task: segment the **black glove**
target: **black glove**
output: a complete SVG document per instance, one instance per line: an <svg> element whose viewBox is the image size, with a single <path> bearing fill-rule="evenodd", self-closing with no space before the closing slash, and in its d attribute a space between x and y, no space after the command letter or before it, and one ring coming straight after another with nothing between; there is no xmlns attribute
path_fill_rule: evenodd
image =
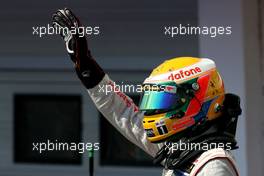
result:
<svg viewBox="0 0 264 176"><path fill-rule="evenodd" d="M87 89L92 88L96 86L103 78L105 74L103 70L96 62L93 58L87 44L86 38L85 36L81 36L77 33L71 31L79 31L72 29L81 27L80 21L69 9L65 8L66 9L60 10L53 14L52 21L54 27L60 30L60 33L63 38L65 42L67 51L71 58L74 63L76 72L78 76Z"/></svg>

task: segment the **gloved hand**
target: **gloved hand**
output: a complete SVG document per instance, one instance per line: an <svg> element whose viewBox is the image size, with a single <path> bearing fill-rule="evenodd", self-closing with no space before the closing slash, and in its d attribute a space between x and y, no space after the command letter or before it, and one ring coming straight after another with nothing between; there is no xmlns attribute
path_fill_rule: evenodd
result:
<svg viewBox="0 0 264 176"><path fill-rule="evenodd" d="M79 20L69 9L65 8L66 9L60 10L53 14L52 19L53 26L60 29L60 33L64 40L66 45L66 49L69 55L75 66L76 73L87 89L92 88L96 86L103 78L105 74L103 70L96 62L93 58L87 44L86 38L85 36L81 37L78 33L72 32L74 28L77 28L73 31L78 31L78 29L81 25Z"/></svg>

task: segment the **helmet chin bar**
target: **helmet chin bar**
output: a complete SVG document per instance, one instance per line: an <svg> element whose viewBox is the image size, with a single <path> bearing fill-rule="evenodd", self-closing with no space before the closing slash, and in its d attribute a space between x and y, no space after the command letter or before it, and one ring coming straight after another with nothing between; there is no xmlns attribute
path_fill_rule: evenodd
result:
<svg viewBox="0 0 264 176"><path fill-rule="evenodd" d="M185 144L195 143L200 144L206 143L210 145L212 143L216 144L220 143L225 144L229 143L232 151L233 150L238 148L235 138L237 122L238 117L242 111L240 107L240 99L237 95L231 94L226 94L224 104L222 108L223 113L221 117L205 123L199 126L199 128L190 128L172 136L166 140L165 145L157 153L153 162L156 164L162 162L167 169L179 169L183 170L188 169L190 165L204 150L195 150L193 149L179 150L171 152L170 150L173 143L177 143L181 142Z"/></svg>

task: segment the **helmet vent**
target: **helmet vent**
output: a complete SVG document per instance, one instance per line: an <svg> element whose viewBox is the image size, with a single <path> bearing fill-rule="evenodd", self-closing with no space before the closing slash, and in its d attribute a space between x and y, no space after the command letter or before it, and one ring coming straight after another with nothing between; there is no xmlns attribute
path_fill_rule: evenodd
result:
<svg viewBox="0 0 264 176"><path fill-rule="evenodd" d="M148 123L154 122L156 120L149 120Z"/></svg>

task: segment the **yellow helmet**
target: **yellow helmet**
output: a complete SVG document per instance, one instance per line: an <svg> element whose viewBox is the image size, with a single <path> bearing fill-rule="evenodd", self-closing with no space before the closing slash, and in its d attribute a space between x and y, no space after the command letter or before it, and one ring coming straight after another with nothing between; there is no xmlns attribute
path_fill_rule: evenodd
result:
<svg viewBox="0 0 264 176"><path fill-rule="evenodd" d="M180 57L168 60L164 62L152 71L151 75L144 81L143 86L144 92L140 104L140 110L144 112L143 126L150 141L153 142L158 142L169 139L169 137L176 136L187 129L191 129L193 127L197 127L205 122L218 118L222 113L222 107L225 95L224 84L222 79L216 68L214 61L204 58Z"/></svg>

